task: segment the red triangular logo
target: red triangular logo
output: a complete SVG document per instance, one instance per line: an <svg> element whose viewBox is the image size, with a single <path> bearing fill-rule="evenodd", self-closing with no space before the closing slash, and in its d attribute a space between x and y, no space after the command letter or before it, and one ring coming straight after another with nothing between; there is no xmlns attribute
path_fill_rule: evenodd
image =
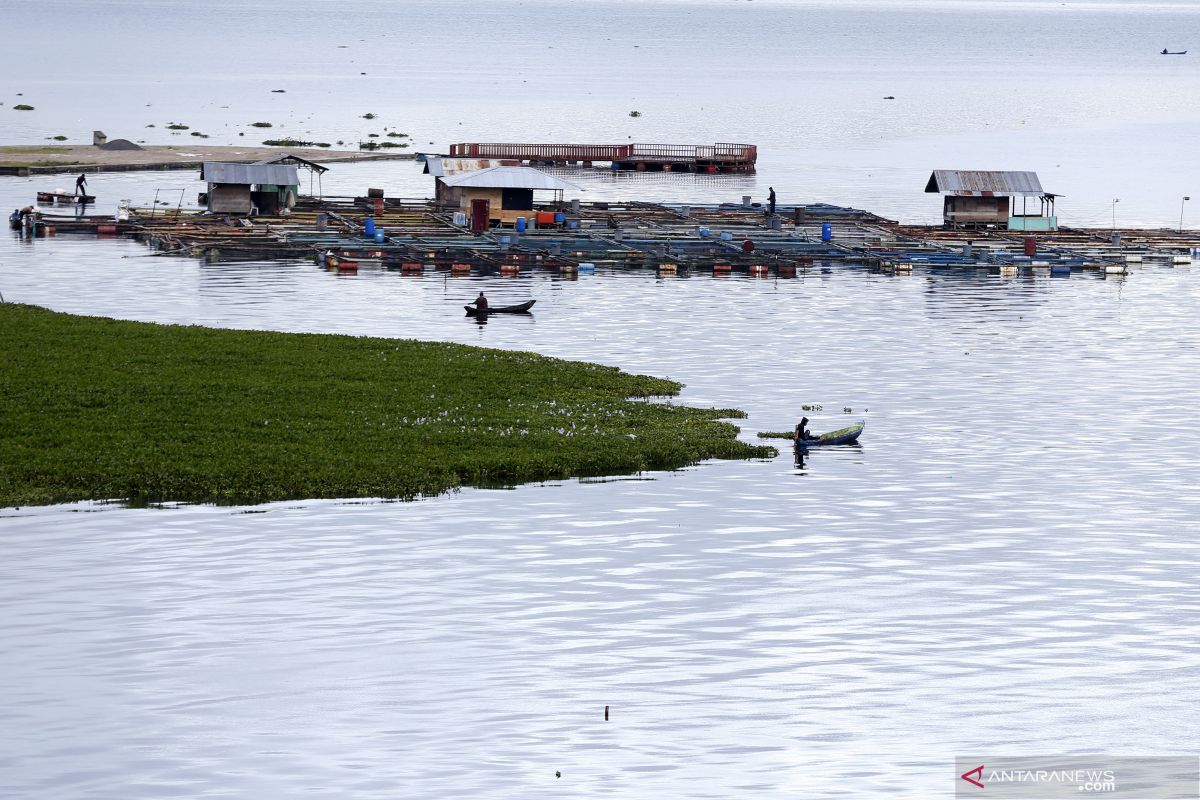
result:
<svg viewBox="0 0 1200 800"><path fill-rule="evenodd" d="M962 774L960 777L964 780L974 785L979 788L985 788L982 782L982 772L985 766L981 764L981 765L974 769ZM970 777L974 774L975 778Z"/></svg>

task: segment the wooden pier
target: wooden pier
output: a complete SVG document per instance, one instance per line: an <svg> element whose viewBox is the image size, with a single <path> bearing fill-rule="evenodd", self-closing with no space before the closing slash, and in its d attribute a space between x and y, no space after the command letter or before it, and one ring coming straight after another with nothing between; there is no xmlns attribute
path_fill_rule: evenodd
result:
<svg viewBox="0 0 1200 800"><path fill-rule="evenodd" d="M459 143L450 146L450 156L457 158L503 159L530 165L562 166L579 164L585 166L607 163L615 170L660 171L679 171L705 173L754 173L757 156L757 146L747 144L723 143L708 145L636 144L606 145L572 144Z"/></svg>

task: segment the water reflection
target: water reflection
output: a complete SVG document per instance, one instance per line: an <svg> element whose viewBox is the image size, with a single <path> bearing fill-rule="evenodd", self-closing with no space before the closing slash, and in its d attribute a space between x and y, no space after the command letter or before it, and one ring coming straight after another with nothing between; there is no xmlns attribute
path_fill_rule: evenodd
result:
<svg viewBox="0 0 1200 800"><path fill-rule="evenodd" d="M869 418L868 443L796 453L785 440L773 461L710 462L676 472L473 491L411 503L297 502L251 508L82 506L0 511L0 671L6 682L0 727L23 731L0 754L0 785L14 797L254 795L267 781L278 795L432 798L570 792L575 796L826 796L931 796L945 787L953 754L993 746L1029 752L1173 752L1198 700L1197 588L1200 430L1181 422L1200 402L1200 333L1193 321L1200 271L1149 266L1125 280L1006 280L973 271L892 277L834 263L787 280L660 278L651 274L602 272L573 279L537 271L515 277L329 273L308 262L213 262L148 254L137 242L62 236L0 242L0 286L6 299L77 312L156 321L460 341L597 361L686 383L679 403L744 408L743 437L790 428L804 412L817 432L843 427L846 407ZM536 314L464 324L463 307L482 290L498 305L537 299ZM1114 451L1114 416L1124 437Z"/></svg>

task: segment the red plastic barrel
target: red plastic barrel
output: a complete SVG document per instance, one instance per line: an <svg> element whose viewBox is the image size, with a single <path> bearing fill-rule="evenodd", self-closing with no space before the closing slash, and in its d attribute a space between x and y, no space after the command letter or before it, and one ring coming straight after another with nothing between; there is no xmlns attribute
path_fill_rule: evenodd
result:
<svg viewBox="0 0 1200 800"><path fill-rule="evenodd" d="M1035 237L1025 237L1024 242L1024 249L1025 255L1031 257L1036 256L1037 252L1037 245Z"/></svg>

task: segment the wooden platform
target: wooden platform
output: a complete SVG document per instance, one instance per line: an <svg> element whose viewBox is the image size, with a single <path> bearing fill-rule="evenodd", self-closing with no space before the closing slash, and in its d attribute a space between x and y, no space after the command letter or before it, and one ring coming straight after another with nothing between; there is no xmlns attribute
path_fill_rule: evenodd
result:
<svg viewBox="0 0 1200 800"><path fill-rule="evenodd" d="M36 192L36 199L39 204L69 205L80 204L94 204L97 197L90 195L80 195L62 192Z"/></svg>
<svg viewBox="0 0 1200 800"><path fill-rule="evenodd" d="M719 143L708 145L638 144L603 145L580 144L459 143L450 146L450 157L462 158L509 159L527 164L560 166L572 164L593 165L597 163L607 163L617 170L683 171L713 173L751 173L755 171L758 147L749 144Z"/></svg>

